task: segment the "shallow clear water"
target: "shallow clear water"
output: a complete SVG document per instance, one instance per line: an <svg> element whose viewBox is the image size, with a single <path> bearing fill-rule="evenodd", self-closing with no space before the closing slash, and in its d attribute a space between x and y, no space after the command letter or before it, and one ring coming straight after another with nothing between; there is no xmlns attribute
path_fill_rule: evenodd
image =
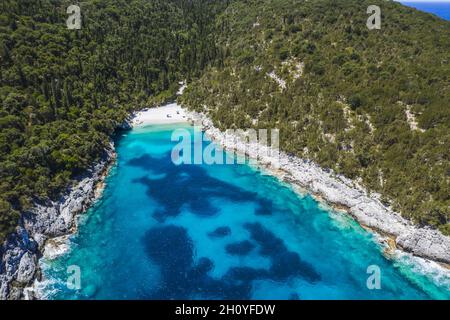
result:
<svg viewBox="0 0 450 320"><path fill-rule="evenodd" d="M171 162L170 153L175 143L169 140L174 126L151 126L131 131L117 141L118 162L107 179L107 185L102 197L82 218L78 234L72 237L72 250L54 261L42 261L46 280L45 293L52 299L322 299L409 299L450 298L447 284L438 285L425 276L415 271L408 258L403 262L387 260L382 253L383 249L375 242L373 236L344 214L324 208L309 196L298 195L288 186L248 165L186 165L176 166ZM368 265L378 265L381 271L381 290L369 290L366 286ZM81 289L67 289L68 266L79 266L81 273Z"/></svg>

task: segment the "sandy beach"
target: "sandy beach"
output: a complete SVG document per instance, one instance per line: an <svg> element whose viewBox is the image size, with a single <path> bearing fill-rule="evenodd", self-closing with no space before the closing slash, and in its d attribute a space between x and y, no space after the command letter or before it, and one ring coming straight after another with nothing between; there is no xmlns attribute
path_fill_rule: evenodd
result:
<svg viewBox="0 0 450 320"><path fill-rule="evenodd" d="M159 107L146 109L135 114L130 124L134 127L149 125L154 124L167 124L180 123L187 122L187 117L185 112L180 106L175 103Z"/></svg>

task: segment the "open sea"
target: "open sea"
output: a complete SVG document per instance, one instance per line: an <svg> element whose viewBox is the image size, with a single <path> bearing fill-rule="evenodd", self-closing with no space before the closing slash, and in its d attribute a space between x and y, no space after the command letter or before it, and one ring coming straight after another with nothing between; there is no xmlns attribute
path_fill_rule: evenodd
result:
<svg viewBox="0 0 450 320"><path fill-rule="evenodd" d="M446 20L450 20L450 2L444 2L434 1L422 2L404 1L406 2L401 1L401 3L407 6L412 7L425 12L431 13Z"/></svg>

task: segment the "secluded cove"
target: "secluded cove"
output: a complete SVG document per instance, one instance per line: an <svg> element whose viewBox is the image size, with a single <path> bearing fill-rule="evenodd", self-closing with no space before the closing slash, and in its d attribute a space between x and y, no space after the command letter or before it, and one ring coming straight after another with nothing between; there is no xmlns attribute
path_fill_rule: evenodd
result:
<svg viewBox="0 0 450 320"><path fill-rule="evenodd" d="M430 274L423 273L404 256L404 260L389 260L383 254L383 250L371 234L346 215L323 207L311 197L300 195L287 185L249 165L173 165L170 154L175 143L170 140L173 129L180 127L192 128L185 124L168 124L137 127L116 140L117 162L106 181L106 186L102 196L86 214L82 215L78 233L71 237L71 250L53 261L41 260L45 282L43 293L51 299L343 299L449 299L449 278L444 278L439 281ZM381 290L369 290L366 284L368 278L367 267L377 265L381 271ZM67 289L68 266L78 266L81 272L81 290Z"/></svg>

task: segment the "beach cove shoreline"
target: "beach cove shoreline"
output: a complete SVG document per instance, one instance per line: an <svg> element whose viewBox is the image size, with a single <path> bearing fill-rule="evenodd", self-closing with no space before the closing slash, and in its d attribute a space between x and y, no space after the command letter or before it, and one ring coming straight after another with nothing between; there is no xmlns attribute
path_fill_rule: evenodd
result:
<svg viewBox="0 0 450 320"><path fill-rule="evenodd" d="M42 259L52 260L70 251L70 237L76 234L78 230L78 219L101 197L106 178L114 165L116 157L115 145L112 140L101 159L95 163L69 185L57 201L35 202L32 208L21 213L19 224L15 232L9 235L0 247L0 300L25 300L46 299L40 290L43 281L41 263ZM176 102L159 107L151 108L131 113L125 121L117 126L116 131L123 132L144 125L188 123L185 113L177 114L180 110Z"/></svg>
<svg viewBox="0 0 450 320"><path fill-rule="evenodd" d="M265 146L253 143L243 143L239 136L235 136L235 142L214 126L210 118L203 114L185 110L186 115L192 123L203 128L204 132L214 141L225 149L234 150L238 153L244 154L253 159L258 158L258 163L279 179L292 185L296 185L312 195L320 202L324 202L334 208L344 210L358 221L360 225L394 241L388 241L392 249L400 249L413 255L439 263L444 268L450 270L450 237L443 235L440 231L427 227L418 227L388 207L381 203L379 194L375 193L370 194L365 188L355 182L340 175L334 174L332 170L327 171L311 161L298 158L280 151L280 161L279 168L275 168L271 165L277 160L268 156L259 156L270 154Z"/></svg>
<svg viewBox="0 0 450 320"><path fill-rule="evenodd" d="M221 132L207 115L191 111L175 102L165 106L147 110L136 115L132 121L133 128L149 126L157 124L176 124L186 122L201 129L209 139L216 143L226 151L234 151L239 155L247 156L252 159L257 159L256 164L263 172L276 178L281 182L291 186L294 191L303 196L307 194L312 196L320 205L335 211L342 212L356 221L360 226L373 235L375 239L384 249L383 253L388 259L399 260L407 256L418 269L427 274L434 274L438 282L442 275L446 279L450 279L450 237L445 236L439 231L428 227L420 228L386 206L379 200L380 195L375 193L369 194L367 190L352 180L325 170L313 162L280 152L279 163L276 168L272 165L276 160L270 157L261 159L260 154L266 155L271 153L264 145L243 143L240 136L234 134L234 139L230 139L229 133ZM154 122L155 117L159 117L159 121Z"/></svg>
<svg viewBox="0 0 450 320"><path fill-rule="evenodd" d="M40 265L41 258L53 259L70 250L70 236L77 233L77 222L80 215L85 213L100 196L103 183L114 163L115 155L114 145L111 143L110 149L99 163L94 164L74 186L70 187L60 201L45 205L38 205L30 211L46 218L42 220L25 218L30 213L23 213L18 231L9 237L1 254L4 269L0 270L0 299L34 299L45 298L39 291L40 282L43 280ZM450 273L447 265L450 261L449 252L446 256L445 249L450 240L435 230L427 229L421 230L395 213L390 213L386 208L374 217L368 216L361 206L351 204L352 199L343 200L331 192L323 192L324 177L331 178L325 171L311 162L295 158L280 152L281 165L279 169L271 168L269 159L258 161L266 172L293 187L297 192L310 194L321 204L329 205L333 209L347 212L363 227L369 229L392 257L400 255L405 251L421 258L417 261L423 268L437 270L446 274ZM200 126L211 139L226 149L234 149L238 152L245 153L250 157L254 157L259 146L253 146L248 152L244 144L229 145L224 134L214 127L211 120L205 115L189 111L173 103L160 107L152 108L133 114L118 128L127 130L152 125L189 123ZM420 239L415 240L423 234L431 244L430 248L438 248L433 251L423 251L424 246L416 246ZM56 224L61 227L59 231L50 230L41 233L43 227ZM340 177L340 181L351 185L353 182ZM312 173L319 173L320 179L313 180ZM306 172L309 181L298 177ZM384 217L389 221L383 224L378 220ZM360 186L356 192L364 192ZM378 199L370 199L381 205ZM394 223L391 228L386 227L390 223ZM294 167L289 166L290 161L294 163ZM11 285L22 282L21 286ZM405 235L404 230L411 231ZM364 194L359 196L369 197ZM49 211L54 213L49 215ZM432 241L437 239L437 243Z"/></svg>
<svg viewBox="0 0 450 320"><path fill-rule="evenodd" d="M370 193L362 186L355 182L340 175L334 174L332 170L325 170L313 162L279 151L279 167L275 168L272 164L278 161L270 156L271 152L267 147L256 143L244 143L239 136L235 135L233 140L228 135L215 127L211 119L205 114L191 111L176 103L172 103L165 106L146 110L135 115L131 123L133 127L161 124L173 124L187 122L202 129L210 139L226 150L235 150L238 154L245 155L253 159L271 175L310 194L317 200L335 209L345 211L351 216L363 227L380 235L389 246L391 251L398 249L414 255L440 264L444 268L450 271L450 237L444 235L438 230L427 227L419 227L381 203L379 193Z"/></svg>

